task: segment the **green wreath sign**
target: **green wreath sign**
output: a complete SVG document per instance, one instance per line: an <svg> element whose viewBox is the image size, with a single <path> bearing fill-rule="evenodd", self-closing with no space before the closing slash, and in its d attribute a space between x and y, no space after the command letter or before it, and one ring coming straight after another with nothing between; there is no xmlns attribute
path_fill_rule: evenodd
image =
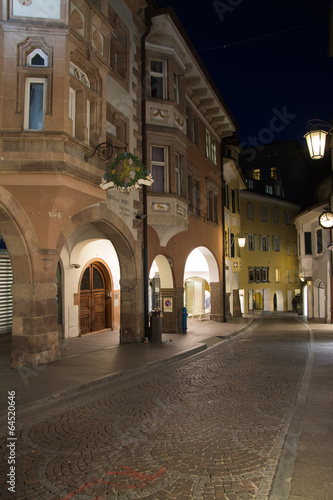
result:
<svg viewBox="0 0 333 500"><path fill-rule="evenodd" d="M110 188L119 190L120 191L129 191L140 188L142 184L151 185L153 181L150 173L146 169L138 157L130 153L125 152L117 156L110 166L107 169L101 183L101 188L105 190Z"/></svg>

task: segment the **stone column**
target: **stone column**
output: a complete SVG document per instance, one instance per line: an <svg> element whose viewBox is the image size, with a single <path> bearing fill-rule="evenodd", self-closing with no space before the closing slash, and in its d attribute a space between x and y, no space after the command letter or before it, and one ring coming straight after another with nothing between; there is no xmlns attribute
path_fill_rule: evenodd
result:
<svg viewBox="0 0 333 500"><path fill-rule="evenodd" d="M163 314L162 329L162 333L182 333L182 310L184 302L184 288L182 287L180 288L167 288L161 289L162 309ZM171 306L165 302L169 299Z"/></svg>
<svg viewBox="0 0 333 500"><path fill-rule="evenodd" d="M224 307L223 286L223 282L210 282L211 294L211 314L210 318L215 321L222 322L224 321ZM225 310L226 317L230 315L230 310L229 299L230 293L226 295L226 312Z"/></svg>
<svg viewBox="0 0 333 500"><path fill-rule="evenodd" d="M241 317L242 315L241 311L241 307L239 295L239 290L237 289L238 290L233 290L233 317Z"/></svg>
<svg viewBox="0 0 333 500"><path fill-rule="evenodd" d="M121 300L120 313L120 322L121 326L120 331L120 343L130 343L141 342L144 337L143 299L142 288L141 289L142 280L133 278L124 278L120 280L120 296Z"/></svg>
<svg viewBox="0 0 333 500"><path fill-rule="evenodd" d="M50 283L39 283L17 284L12 285L13 305L12 338L12 345L11 366L13 368L32 364L37 365L46 363L57 360L61 357L58 341L57 306L56 295L57 289L56 282Z"/></svg>

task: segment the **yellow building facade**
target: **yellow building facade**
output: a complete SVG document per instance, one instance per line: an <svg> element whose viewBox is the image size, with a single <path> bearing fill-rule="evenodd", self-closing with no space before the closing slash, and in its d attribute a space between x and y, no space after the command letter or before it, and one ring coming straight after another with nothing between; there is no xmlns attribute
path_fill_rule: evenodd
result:
<svg viewBox="0 0 333 500"><path fill-rule="evenodd" d="M299 295L300 285L298 271L297 248L297 238L296 229L292 220L299 210L299 206L276 197L262 195L249 191L241 191L240 198L242 235L246 237L246 245L241 250L239 281L240 281L240 298L242 313L284 311L292 311L296 309L295 298Z"/></svg>

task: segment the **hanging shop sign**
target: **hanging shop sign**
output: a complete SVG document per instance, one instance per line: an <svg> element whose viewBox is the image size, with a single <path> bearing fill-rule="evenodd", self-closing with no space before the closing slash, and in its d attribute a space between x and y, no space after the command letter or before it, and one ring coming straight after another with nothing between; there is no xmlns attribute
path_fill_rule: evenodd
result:
<svg viewBox="0 0 333 500"><path fill-rule="evenodd" d="M139 158L130 153L124 152L117 156L110 166L108 167L100 185L103 190L111 189L115 189L121 192L129 192L145 185L149 186L154 182L151 175L139 159Z"/></svg>

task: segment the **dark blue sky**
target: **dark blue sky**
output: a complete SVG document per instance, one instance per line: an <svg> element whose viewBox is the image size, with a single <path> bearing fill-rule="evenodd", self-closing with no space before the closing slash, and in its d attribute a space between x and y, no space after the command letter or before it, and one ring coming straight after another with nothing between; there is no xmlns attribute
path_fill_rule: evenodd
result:
<svg viewBox="0 0 333 500"><path fill-rule="evenodd" d="M160 7L172 6L237 122L240 128L240 140L244 147L257 138L260 143L266 143L276 140L282 141L295 139L306 147L303 137L306 131L306 123L309 119L318 118L331 122L333 115L333 101L331 94L333 79L333 60L328 54L329 0L223 0L219 1L209 0L157 0Z"/></svg>

